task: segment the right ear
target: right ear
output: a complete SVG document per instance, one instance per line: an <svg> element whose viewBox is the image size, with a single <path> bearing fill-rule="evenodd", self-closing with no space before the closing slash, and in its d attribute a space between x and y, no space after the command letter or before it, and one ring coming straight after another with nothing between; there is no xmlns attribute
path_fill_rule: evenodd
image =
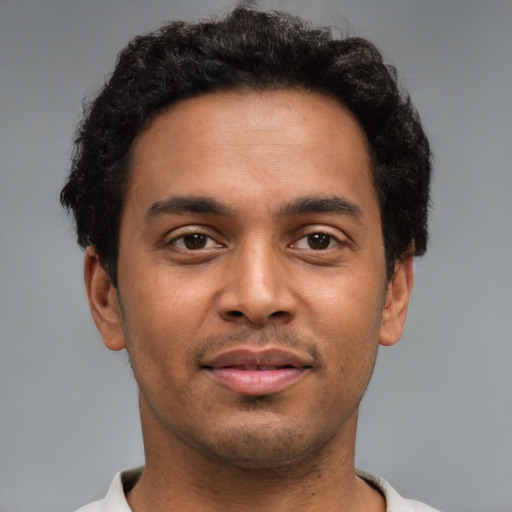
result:
<svg viewBox="0 0 512 512"><path fill-rule="evenodd" d="M111 279L100 263L99 258L94 247L90 246L86 249L84 264L84 279L91 313L96 326L100 333L106 347L111 350L121 350L126 348L126 344L123 327L122 316L117 293Z"/></svg>

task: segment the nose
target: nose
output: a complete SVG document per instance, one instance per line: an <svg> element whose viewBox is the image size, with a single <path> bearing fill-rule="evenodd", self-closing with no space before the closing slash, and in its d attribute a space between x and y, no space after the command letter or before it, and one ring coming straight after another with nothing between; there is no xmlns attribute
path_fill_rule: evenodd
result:
<svg viewBox="0 0 512 512"><path fill-rule="evenodd" d="M263 244L247 244L228 260L221 294L218 303L219 314L224 320L241 324L265 325L269 322L279 322L286 323L292 320L296 314L297 308L297 302L292 290L291 274L285 270L282 256L278 254L276 250Z"/></svg>

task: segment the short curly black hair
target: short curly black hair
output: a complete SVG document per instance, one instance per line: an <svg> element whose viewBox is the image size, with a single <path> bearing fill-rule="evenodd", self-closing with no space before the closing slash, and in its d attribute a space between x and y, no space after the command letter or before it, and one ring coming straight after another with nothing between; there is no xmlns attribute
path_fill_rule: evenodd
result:
<svg viewBox="0 0 512 512"><path fill-rule="evenodd" d="M60 195L61 204L74 212L78 241L82 247L94 246L102 265L116 286L120 218L126 186L130 149L135 138L157 114L178 101L218 90L299 88L336 98L356 116L366 135L372 160L373 177L380 205L388 277L392 275L395 262L413 249L416 255L424 254L427 244L427 224L431 167L431 151L417 113L406 92L399 87L395 68L384 64L381 54L373 44L362 38L341 36L336 30L327 27L315 28L303 20L283 12L263 12L249 8L238 8L223 17L195 23L174 22L152 33L134 38L119 55L115 70L102 90L86 111L78 132L70 176Z"/></svg>

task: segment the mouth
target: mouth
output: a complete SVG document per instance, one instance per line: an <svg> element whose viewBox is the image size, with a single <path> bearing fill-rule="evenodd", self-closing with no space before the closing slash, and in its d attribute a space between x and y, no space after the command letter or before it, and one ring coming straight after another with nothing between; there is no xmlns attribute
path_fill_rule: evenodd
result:
<svg viewBox="0 0 512 512"><path fill-rule="evenodd" d="M277 393L286 389L297 382L306 373L312 368L312 361L310 357L302 357L288 351L277 349L258 350L240 349L222 353L207 361L201 368L205 371L221 386L233 392L245 395L256 396L263 396Z"/></svg>

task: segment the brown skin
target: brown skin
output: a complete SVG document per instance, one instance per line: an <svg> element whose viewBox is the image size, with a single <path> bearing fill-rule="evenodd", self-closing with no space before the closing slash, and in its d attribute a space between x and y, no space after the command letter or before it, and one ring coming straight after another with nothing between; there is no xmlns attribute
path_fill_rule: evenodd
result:
<svg viewBox="0 0 512 512"><path fill-rule="evenodd" d="M121 223L117 291L102 268L93 248L86 250L85 277L92 315L108 349L128 350L140 391L140 408L147 462L142 478L127 497L134 512L186 510L201 511L261 510L284 511L384 511L384 497L354 475L354 452L358 407L372 373L378 345L391 345L400 340L413 281L412 255L397 263L394 277L387 282L379 206L371 177L365 136L355 117L334 99L296 89L267 92L219 92L184 101L158 116L135 141L131 157L130 176ZM215 354L243 346L258 350L269 347L284 348L308 363L308 368L296 382L281 391L261 397L250 397L222 387L201 365ZM224 208L223 214L155 208L155 204L177 196L211 197ZM353 207L347 211L306 211L288 206L303 198L331 199L335 196ZM324 247L311 243L313 233L326 233ZM191 233L207 235L193 246Z"/></svg>

